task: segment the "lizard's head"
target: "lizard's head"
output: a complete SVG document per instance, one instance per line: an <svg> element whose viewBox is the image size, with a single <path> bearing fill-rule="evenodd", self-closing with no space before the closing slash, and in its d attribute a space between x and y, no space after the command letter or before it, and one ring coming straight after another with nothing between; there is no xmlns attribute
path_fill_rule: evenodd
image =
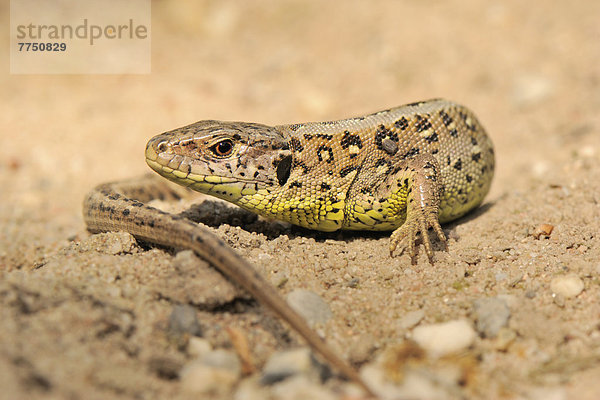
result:
<svg viewBox="0 0 600 400"><path fill-rule="evenodd" d="M209 120L199 122L156 136L149 141L146 148L146 162L156 172L170 180L198 191L235 202L247 193L284 184L290 172L291 164L291 152L286 138L275 128L260 124L213 121Z"/></svg>

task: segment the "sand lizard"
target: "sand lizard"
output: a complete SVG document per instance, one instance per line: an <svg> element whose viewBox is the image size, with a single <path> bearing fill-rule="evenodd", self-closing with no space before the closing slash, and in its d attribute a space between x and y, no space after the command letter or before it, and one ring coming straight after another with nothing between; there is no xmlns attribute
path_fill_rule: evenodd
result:
<svg viewBox="0 0 600 400"><path fill-rule="evenodd" d="M432 227L442 244L446 240L440 224L458 218L479 205L490 188L494 170L494 153L491 141L472 112L459 104L437 99L407 105L360 117L337 121L274 126L237 122L202 121L153 137L146 146L146 161L151 168L168 179L191 189L221 198L260 215L320 231L351 230L391 230L390 255L401 243L415 262L415 242L419 233L429 260L433 261L433 251L427 230ZM264 279L246 261L203 226L144 205L142 201L178 194L150 179L150 187L143 188L144 184L121 183L102 185L88 195L84 204L84 217L91 232L125 230L146 241L178 248L191 248L273 310L302 335L309 344L335 367L369 391L355 371L335 355Z"/></svg>

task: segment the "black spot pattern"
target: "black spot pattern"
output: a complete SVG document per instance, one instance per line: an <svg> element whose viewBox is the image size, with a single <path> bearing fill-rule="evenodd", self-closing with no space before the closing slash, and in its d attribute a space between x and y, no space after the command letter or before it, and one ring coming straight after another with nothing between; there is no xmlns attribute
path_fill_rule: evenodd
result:
<svg viewBox="0 0 600 400"><path fill-rule="evenodd" d="M455 162L454 166L453 164L453 168L454 168L459 171L462 169L462 162L460 158Z"/></svg>
<svg viewBox="0 0 600 400"><path fill-rule="evenodd" d="M346 130L341 140L340 144L343 149L347 149L349 146L354 145L358 147L360 149L362 149L363 145L359 135L353 134Z"/></svg>
<svg viewBox="0 0 600 400"><path fill-rule="evenodd" d="M316 134L315 137L318 138L327 140L331 140L333 137L333 135L329 134L324 134L318 133L320 134Z"/></svg>
<svg viewBox="0 0 600 400"><path fill-rule="evenodd" d="M429 143L438 142L439 140L438 134L435 132L432 133L432 134L426 137L425 136L425 140Z"/></svg>
<svg viewBox="0 0 600 400"><path fill-rule="evenodd" d="M440 117L441 117L444 124L447 128L451 123L452 125L453 120L445 111L441 110L439 113Z"/></svg>
<svg viewBox="0 0 600 400"><path fill-rule="evenodd" d="M340 172L340 177L342 178L346 177L349 173L357 169L357 167L355 166L346 166L348 167L344 167Z"/></svg>
<svg viewBox="0 0 600 400"><path fill-rule="evenodd" d="M322 152L324 152L324 151L328 152L328 156L326 160L327 163L330 163L334 161L333 151L331 147L323 145L322 145L317 148L317 154L318 160L322 162L324 158L323 157Z"/></svg>
<svg viewBox="0 0 600 400"><path fill-rule="evenodd" d="M416 115L415 130L419 133L432 128L432 125L428 119L420 115Z"/></svg>
<svg viewBox="0 0 600 400"><path fill-rule="evenodd" d="M302 152L304 149L304 147L300 141L296 138L292 138L289 143L293 151Z"/></svg>
<svg viewBox="0 0 600 400"><path fill-rule="evenodd" d="M406 130L408 127L408 120L404 117L402 117L394 123L395 127L402 130Z"/></svg>

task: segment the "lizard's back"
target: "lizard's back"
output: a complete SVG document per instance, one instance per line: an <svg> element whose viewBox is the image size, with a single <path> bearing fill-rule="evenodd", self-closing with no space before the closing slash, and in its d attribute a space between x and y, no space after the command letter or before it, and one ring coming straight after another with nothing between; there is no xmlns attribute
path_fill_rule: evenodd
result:
<svg viewBox="0 0 600 400"><path fill-rule="evenodd" d="M288 189L277 194L280 203L294 203L299 209L324 210L327 217L324 230L355 229L392 230L404 223L405 215L397 211L402 205L391 211L388 199L390 190L407 190L402 188L394 188L390 178L399 172L412 159L424 154L431 154L440 166L439 177L441 185L439 218L442 223L458 218L480 204L489 190L494 170L494 153L492 143L474 114L463 106L444 100L430 100L382 111L362 117L337 121L277 126L290 140L293 157L292 166L287 183Z"/></svg>

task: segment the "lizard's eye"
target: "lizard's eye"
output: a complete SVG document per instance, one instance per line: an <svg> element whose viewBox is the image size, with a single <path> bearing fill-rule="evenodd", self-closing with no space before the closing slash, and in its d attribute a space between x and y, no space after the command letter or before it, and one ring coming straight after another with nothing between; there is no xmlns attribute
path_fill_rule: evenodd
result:
<svg viewBox="0 0 600 400"><path fill-rule="evenodd" d="M234 146L232 140L228 139L225 139L215 144L209 148L217 157L225 157L229 156L232 152Z"/></svg>

